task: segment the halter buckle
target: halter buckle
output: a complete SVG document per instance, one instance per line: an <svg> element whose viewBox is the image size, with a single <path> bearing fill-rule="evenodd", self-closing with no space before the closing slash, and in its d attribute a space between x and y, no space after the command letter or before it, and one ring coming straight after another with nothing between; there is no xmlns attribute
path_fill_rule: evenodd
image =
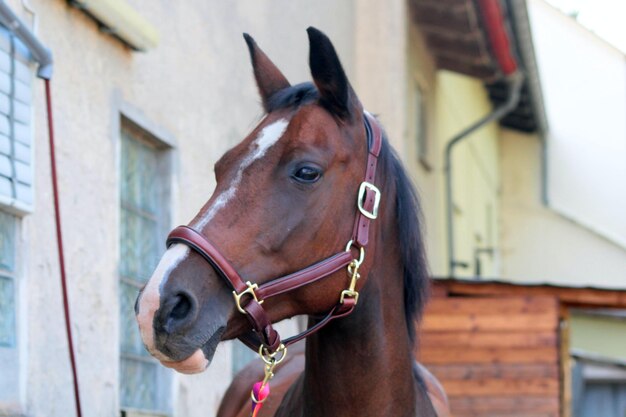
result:
<svg viewBox="0 0 626 417"><path fill-rule="evenodd" d="M252 296L252 297L257 303L262 304L264 300L259 301L255 292L259 287L255 282L254 284L249 281L246 282L247 288L239 294L235 291L232 292L234 297L237 309L244 314L248 314L241 305L241 299L244 295L248 294Z"/></svg>
<svg viewBox="0 0 626 417"><path fill-rule="evenodd" d="M377 218L379 206L381 198L381 193L379 189L374 185L364 180L359 187L358 198L357 203L359 211L366 217L373 220ZM368 190L374 191L374 204L372 210L370 211L363 207L363 202L365 197Z"/></svg>
<svg viewBox="0 0 626 417"><path fill-rule="evenodd" d="M357 302L358 304L359 293L356 291L347 290L343 290L340 297L340 304L344 304L344 300L347 298L353 298L356 306Z"/></svg>

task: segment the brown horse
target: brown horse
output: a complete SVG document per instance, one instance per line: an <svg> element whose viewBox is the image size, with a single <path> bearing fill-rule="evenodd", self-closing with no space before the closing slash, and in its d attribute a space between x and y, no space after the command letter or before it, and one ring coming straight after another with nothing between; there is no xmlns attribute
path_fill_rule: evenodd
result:
<svg viewBox="0 0 626 417"><path fill-rule="evenodd" d="M330 40L317 29L308 28L311 72L314 82L292 86L249 36L245 36L266 115L252 133L216 162L216 191L188 227L175 228L168 240L169 247L137 301L136 312L142 338L148 350L166 366L184 373L202 372L209 365L219 341L239 338L260 351L270 365L286 353L286 360L273 371L278 375L272 382L272 392L260 416L443 416L447 411L445 395L434 378L414 361L414 325L424 304L428 281L416 194L397 156L393 153L376 120L364 111L346 76ZM218 415L228 417L249 413L250 386L264 376L260 360L257 372L249 369L237 377ZM310 330L294 338L282 340L271 324L296 315L308 315ZM287 353L284 346L307 336L305 349L296 345Z"/></svg>

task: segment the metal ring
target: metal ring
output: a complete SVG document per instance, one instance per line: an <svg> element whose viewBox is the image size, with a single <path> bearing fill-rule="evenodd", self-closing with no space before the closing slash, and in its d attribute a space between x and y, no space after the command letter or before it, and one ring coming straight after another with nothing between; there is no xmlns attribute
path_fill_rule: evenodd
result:
<svg viewBox="0 0 626 417"><path fill-rule="evenodd" d="M280 363L286 357L287 351L287 347L282 343L275 352L271 353L266 353L268 352L264 344L260 344L258 354L264 362L268 365L276 365Z"/></svg>
<svg viewBox="0 0 626 417"><path fill-rule="evenodd" d="M254 391L252 390L250 395L252 400L255 404L262 404L266 401L269 396L265 398L262 400L258 400L254 395Z"/></svg>
<svg viewBox="0 0 626 417"><path fill-rule="evenodd" d="M357 264L357 266L359 266L363 263L365 256L365 251L363 247L354 245L354 244L353 240L351 240L347 243L345 251L347 252L351 252L351 247L354 246L358 248L359 250L359 258L358 260L354 260Z"/></svg>

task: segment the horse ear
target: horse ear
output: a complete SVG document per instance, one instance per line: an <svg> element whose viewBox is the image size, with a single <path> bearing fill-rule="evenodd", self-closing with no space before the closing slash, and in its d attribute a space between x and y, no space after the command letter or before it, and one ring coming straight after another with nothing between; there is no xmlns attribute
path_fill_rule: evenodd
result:
<svg viewBox="0 0 626 417"><path fill-rule="evenodd" d="M262 100L265 111L269 111L268 102L272 95L281 90L290 86L290 84L284 75L258 46L252 37L245 32L243 35L249 49L254 74L256 81Z"/></svg>
<svg viewBox="0 0 626 417"><path fill-rule="evenodd" d="M310 46L310 50L309 63L313 80L319 91L321 96L321 104L325 107L332 113L343 119L351 119L360 105L355 93L352 88L342 67L337 54L330 40L324 33L310 26L307 30Z"/></svg>

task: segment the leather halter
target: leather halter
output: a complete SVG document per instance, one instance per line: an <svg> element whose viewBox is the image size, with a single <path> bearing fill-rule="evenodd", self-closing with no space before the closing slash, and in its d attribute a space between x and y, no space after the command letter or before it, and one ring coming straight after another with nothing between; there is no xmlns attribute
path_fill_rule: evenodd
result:
<svg viewBox="0 0 626 417"><path fill-rule="evenodd" d="M355 278L358 278L357 270L364 258L364 248L368 245L370 222L377 217L380 193L374 184L378 157L382 146L382 130L376 119L367 112L363 112L368 143L368 153L365 177L359 188L356 217L352 236L345 250L297 272L273 279L261 285L244 281L235 269L209 240L199 232L187 226L179 226L172 230L167 239L167 246L177 243L182 243L190 247L203 257L228 284L232 288L238 310L246 315L253 329L250 333L240 336L240 340L254 350L264 349L267 354L273 354L280 348L296 342L316 332L334 319L346 316L354 310L359 294L354 290ZM261 304L267 299L318 281L338 271L347 266L354 278L349 290L342 292L340 302L316 324L305 331L282 341ZM353 257L352 249L358 250L360 255L358 260Z"/></svg>

